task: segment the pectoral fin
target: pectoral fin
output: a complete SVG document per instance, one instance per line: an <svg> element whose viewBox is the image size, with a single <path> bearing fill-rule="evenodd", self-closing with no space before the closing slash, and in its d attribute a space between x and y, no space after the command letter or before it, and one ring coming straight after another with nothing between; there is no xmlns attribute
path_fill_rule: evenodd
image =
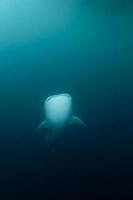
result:
<svg viewBox="0 0 133 200"><path fill-rule="evenodd" d="M36 130L37 132L43 130L41 129L47 128L47 124L46 121L42 121L38 126Z"/></svg>
<svg viewBox="0 0 133 200"><path fill-rule="evenodd" d="M87 126L86 125L83 120L78 117L74 115L73 115L69 123L70 124L79 124L83 126Z"/></svg>

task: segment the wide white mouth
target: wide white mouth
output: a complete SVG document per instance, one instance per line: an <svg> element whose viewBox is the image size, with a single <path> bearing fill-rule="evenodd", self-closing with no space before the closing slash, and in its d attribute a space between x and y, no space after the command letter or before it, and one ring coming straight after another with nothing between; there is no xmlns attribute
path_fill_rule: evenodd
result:
<svg viewBox="0 0 133 200"><path fill-rule="evenodd" d="M66 93L61 93L63 94L58 94L50 96L46 99L46 103L47 102L54 98L58 97L62 97L63 96L68 98L72 98L71 97L70 95Z"/></svg>

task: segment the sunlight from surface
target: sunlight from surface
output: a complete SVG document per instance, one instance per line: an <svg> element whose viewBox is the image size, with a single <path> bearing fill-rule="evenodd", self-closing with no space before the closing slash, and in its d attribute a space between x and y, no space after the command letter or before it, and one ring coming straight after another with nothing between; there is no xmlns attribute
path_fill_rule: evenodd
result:
<svg viewBox="0 0 133 200"><path fill-rule="evenodd" d="M50 0L44 0L46 1L39 0L35 1L31 0L11 0L13 1L7 0L4 0L0 1L0 45L7 45L11 43L13 43L17 41L23 41L23 40L38 36L41 34L53 34L64 29L70 19L74 15L75 5L73 1Z"/></svg>

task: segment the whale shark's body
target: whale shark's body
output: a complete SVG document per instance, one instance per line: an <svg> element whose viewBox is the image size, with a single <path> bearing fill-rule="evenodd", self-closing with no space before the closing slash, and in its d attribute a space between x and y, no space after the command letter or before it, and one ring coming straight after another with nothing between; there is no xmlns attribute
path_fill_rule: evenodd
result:
<svg viewBox="0 0 133 200"><path fill-rule="evenodd" d="M69 124L79 124L85 126L85 123L78 117L72 114L72 97L68 94L64 93L66 94L63 94L53 95L47 98L44 103L44 110L45 120L40 123L37 129L37 131L39 131L45 128L49 128L51 130L48 138L51 140L59 136L59 134L63 128Z"/></svg>

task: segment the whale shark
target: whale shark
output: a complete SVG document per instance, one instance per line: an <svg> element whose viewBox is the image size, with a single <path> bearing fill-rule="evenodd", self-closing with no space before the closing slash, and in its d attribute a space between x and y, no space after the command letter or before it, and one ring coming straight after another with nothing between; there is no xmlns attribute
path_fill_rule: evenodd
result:
<svg viewBox="0 0 133 200"><path fill-rule="evenodd" d="M58 94L50 96L44 101L43 109L45 118L38 126L37 128L37 132L42 130L45 129L49 129L50 131L49 136L50 140L54 139L54 138L59 136L59 134L64 127L70 124L78 124L82 126L86 126L85 122L77 116L73 115L72 102L72 98L69 94L65 93L63 94Z"/></svg>

